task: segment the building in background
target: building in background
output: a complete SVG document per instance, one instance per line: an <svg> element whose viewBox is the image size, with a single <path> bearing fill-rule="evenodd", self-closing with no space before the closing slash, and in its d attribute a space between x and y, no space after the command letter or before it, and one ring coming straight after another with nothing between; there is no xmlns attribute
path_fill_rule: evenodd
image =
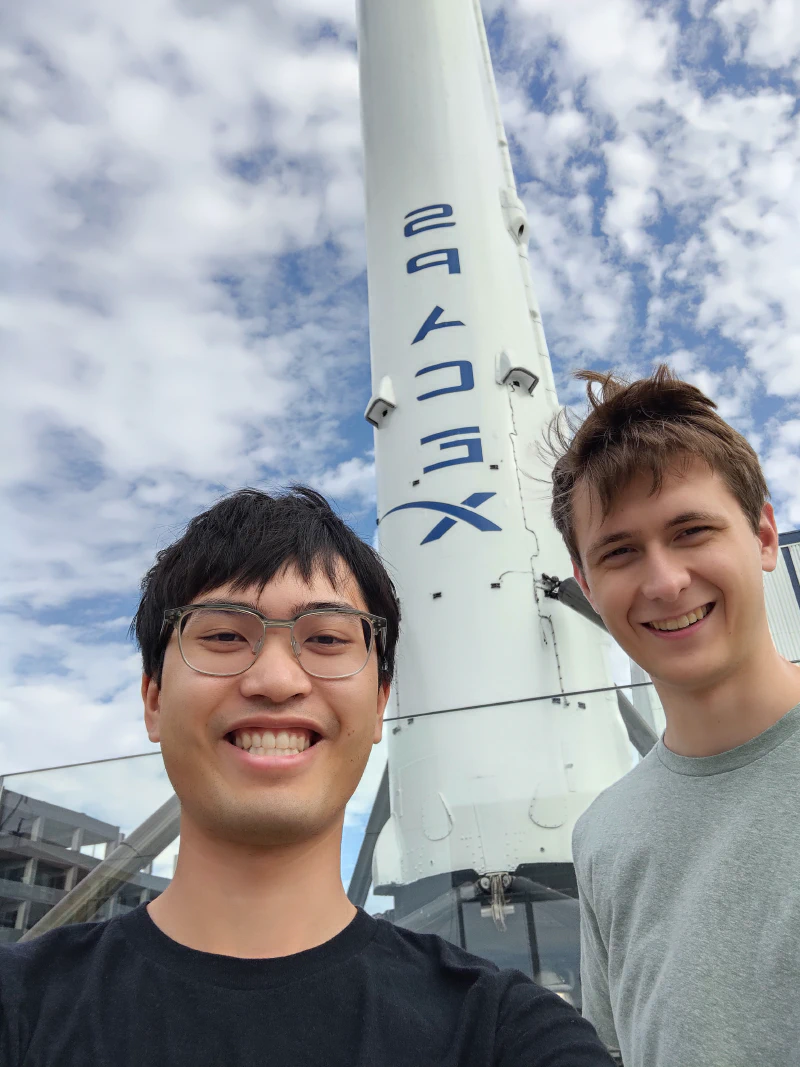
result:
<svg viewBox="0 0 800 1067"><path fill-rule="evenodd" d="M0 943L16 941L40 919L124 839L119 828L88 815L29 797L5 788L0 783ZM141 872L116 891L95 916L95 922L131 910L140 904L155 899L168 883L168 879Z"/></svg>
<svg viewBox="0 0 800 1067"><path fill-rule="evenodd" d="M800 531L792 531L779 535L780 550L777 568L764 576L766 606L770 628L775 644L780 654L791 661L800 662ZM653 687L649 685L640 685L650 681L649 676L636 664L631 661L631 682L639 687L633 689L633 703L644 719L661 736L666 724L663 708Z"/></svg>

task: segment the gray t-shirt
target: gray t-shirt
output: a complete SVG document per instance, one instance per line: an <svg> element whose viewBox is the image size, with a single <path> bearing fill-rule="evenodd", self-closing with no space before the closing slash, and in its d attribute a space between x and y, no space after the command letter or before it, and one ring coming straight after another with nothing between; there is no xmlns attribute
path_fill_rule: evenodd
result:
<svg viewBox="0 0 800 1067"><path fill-rule="evenodd" d="M758 737L723 754L700 758L682 757L658 743L633 770L599 796L577 822L572 843L581 901L581 965L584 1011L609 1047L619 1048L626 1067L800 1067L800 704Z"/></svg>

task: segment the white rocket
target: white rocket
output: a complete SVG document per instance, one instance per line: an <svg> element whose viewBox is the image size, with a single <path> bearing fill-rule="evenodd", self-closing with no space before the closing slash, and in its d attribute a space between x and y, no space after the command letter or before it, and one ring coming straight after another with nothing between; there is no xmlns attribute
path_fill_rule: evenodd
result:
<svg viewBox="0 0 800 1067"><path fill-rule="evenodd" d="M538 454L543 429L558 409L550 362L528 268L526 213L517 195L478 0L359 0L361 85L366 163L369 302L374 393L366 413L375 430L380 549L399 587L404 622L389 721L389 771L373 811L350 892L362 904L371 880L376 892L394 896L394 920L412 928L433 930L477 953L528 972L579 1004L577 910L570 844L574 821L598 793L630 768L630 751L615 692L582 693L611 686L606 637L582 614L593 615L577 589L563 586L556 600L550 575L567 576L572 567L549 517L548 473ZM120 883L151 860L179 833L179 804L173 796L24 936L27 940L59 925L89 919ZM642 751L653 740L652 733L628 704L627 733Z"/></svg>
<svg viewBox="0 0 800 1067"><path fill-rule="evenodd" d="M570 575L570 560L550 518L548 473L539 453L543 430L558 408L550 360L529 273L527 214L517 194L496 92L479 0L359 0L359 49L366 180L369 305L373 395L365 415L374 426L380 550L396 581L404 615L393 703L388 726L390 814L374 849L374 890L394 895L396 921L451 934L477 951L487 931L455 906L484 889L493 896L497 928L508 925L525 882L507 877L516 873L568 894L574 887L570 837L576 819L598 793L631 768L630 750L614 691L574 697L563 694L611 686L607 637L588 621L546 594L546 575ZM546 976L547 968L535 953L528 970Z"/></svg>

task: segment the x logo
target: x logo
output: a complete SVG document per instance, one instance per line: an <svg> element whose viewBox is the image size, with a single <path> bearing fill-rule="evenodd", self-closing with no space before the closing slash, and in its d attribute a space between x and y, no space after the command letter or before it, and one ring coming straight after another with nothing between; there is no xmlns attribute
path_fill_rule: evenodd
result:
<svg viewBox="0 0 800 1067"><path fill-rule="evenodd" d="M488 493L473 493L457 505L433 501L417 501L397 506L386 513L381 522L392 513L403 510L419 508L443 513L448 516L437 523L420 544L425 544L439 539L460 520L483 532L492 531L501 531L500 527L474 510L497 493Z"/></svg>

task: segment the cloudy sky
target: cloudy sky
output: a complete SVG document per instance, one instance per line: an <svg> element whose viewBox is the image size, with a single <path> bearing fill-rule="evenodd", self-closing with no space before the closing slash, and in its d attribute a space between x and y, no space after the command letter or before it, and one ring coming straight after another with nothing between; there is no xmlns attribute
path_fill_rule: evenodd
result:
<svg viewBox="0 0 800 1067"><path fill-rule="evenodd" d="M365 537L375 529L371 431L361 417L370 390L354 0L141 0L135 5L87 0L35 0L8 8L0 53L6 107L2 132L2 388L3 638L0 648L0 773L147 750L138 697L139 658L126 637L140 575L192 515L230 488L305 480L322 489ZM531 263L562 400L576 399L568 372L582 365L638 372L665 358L717 399L723 415L749 436L763 459L783 530L800 526L800 206L797 82L800 22L793 0L603 0L483 0L503 110L532 236ZM377 760L352 814L367 810L380 769Z"/></svg>

